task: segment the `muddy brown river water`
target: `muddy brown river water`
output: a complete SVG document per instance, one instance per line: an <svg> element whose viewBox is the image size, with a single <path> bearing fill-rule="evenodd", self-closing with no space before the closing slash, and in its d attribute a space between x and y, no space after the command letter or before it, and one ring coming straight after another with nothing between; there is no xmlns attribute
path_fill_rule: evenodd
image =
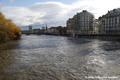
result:
<svg viewBox="0 0 120 80"><path fill-rule="evenodd" d="M114 41L109 41L96 39L78 38L74 39L70 37L53 36L39 35L28 35L30 36L24 35L23 34L20 40L13 41L3 44L0 45L0 80L120 80L120 42Z"/></svg>

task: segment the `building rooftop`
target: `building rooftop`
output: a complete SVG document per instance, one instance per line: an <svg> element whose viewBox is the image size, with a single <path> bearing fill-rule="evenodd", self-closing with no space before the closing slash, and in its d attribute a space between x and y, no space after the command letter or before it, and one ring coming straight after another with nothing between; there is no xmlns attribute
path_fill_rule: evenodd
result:
<svg viewBox="0 0 120 80"><path fill-rule="evenodd" d="M107 12L110 13L120 12L120 8L116 8L118 9L114 9Z"/></svg>
<svg viewBox="0 0 120 80"><path fill-rule="evenodd" d="M118 9L115 9L108 11L109 12L101 17L105 17L103 18L107 17L112 17L119 16L120 14L120 8L116 8Z"/></svg>

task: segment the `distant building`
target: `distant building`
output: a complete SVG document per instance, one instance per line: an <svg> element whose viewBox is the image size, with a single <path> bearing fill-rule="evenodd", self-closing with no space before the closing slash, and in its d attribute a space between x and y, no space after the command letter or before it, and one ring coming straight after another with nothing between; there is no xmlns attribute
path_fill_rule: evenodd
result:
<svg viewBox="0 0 120 80"><path fill-rule="evenodd" d="M95 18L94 25L93 34L99 34L99 24L100 24L98 20L96 19Z"/></svg>
<svg viewBox="0 0 120 80"><path fill-rule="evenodd" d="M48 28L46 23L46 25L46 31Z"/></svg>
<svg viewBox="0 0 120 80"><path fill-rule="evenodd" d="M68 19L66 25L67 23L67 34L73 34L73 22L72 18L70 18Z"/></svg>
<svg viewBox="0 0 120 80"><path fill-rule="evenodd" d="M29 33L29 30L22 30L22 32L21 30L22 34L26 34Z"/></svg>
<svg viewBox="0 0 120 80"><path fill-rule="evenodd" d="M101 25L99 27L99 33L101 34L105 34L109 35L113 34L117 35L115 34L120 34L120 8L116 9L114 9L110 11L109 10L107 14L102 16L102 17L99 18L99 20L101 23Z"/></svg>
<svg viewBox="0 0 120 80"><path fill-rule="evenodd" d="M32 26L29 26L29 32L32 32Z"/></svg>
<svg viewBox="0 0 120 80"><path fill-rule="evenodd" d="M69 32L70 31L69 28L73 28L73 32L76 34L93 34L94 32L94 15L91 13L85 10L81 11L83 12L77 13L77 14L73 16L73 18L68 20L67 22L67 26L70 27L66 30Z"/></svg>
<svg viewBox="0 0 120 80"><path fill-rule="evenodd" d="M59 30L58 32L57 27L52 27L46 30L47 35L48 34L54 34L58 35L59 34Z"/></svg>
<svg viewBox="0 0 120 80"><path fill-rule="evenodd" d="M42 30L45 30L46 28L47 27L42 27Z"/></svg>
<svg viewBox="0 0 120 80"><path fill-rule="evenodd" d="M37 34L40 33L40 29L33 29L32 32L33 34Z"/></svg>

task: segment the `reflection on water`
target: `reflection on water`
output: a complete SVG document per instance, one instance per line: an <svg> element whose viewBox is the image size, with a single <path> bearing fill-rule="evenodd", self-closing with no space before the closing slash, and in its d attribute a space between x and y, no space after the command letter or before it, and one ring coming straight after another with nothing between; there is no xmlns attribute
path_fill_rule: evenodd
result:
<svg viewBox="0 0 120 80"><path fill-rule="evenodd" d="M120 67L119 69L120 61L120 43L118 42L106 41L97 39L93 39L79 38L73 39L69 37L52 36L38 35L40 36L34 35L27 36L22 34L22 38L19 40L0 45L0 80L98 80L96 79L89 79L85 77L94 76L101 76L106 77L119 76L120 74ZM120 78L119 77L114 80L120 80ZM111 79L107 78L103 80L109 80Z"/></svg>

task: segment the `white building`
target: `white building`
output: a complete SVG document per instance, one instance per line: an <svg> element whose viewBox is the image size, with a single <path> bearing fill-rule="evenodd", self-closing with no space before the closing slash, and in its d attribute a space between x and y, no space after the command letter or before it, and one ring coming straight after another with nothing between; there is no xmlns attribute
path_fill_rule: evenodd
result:
<svg viewBox="0 0 120 80"><path fill-rule="evenodd" d="M85 10L84 9L81 13L77 13L73 18L73 22L74 26L73 25L74 31L74 33L77 34L93 34L94 33L93 29L94 31L94 15L91 13Z"/></svg>
<svg viewBox="0 0 120 80"><path fill-rule="evenodd" d="M108 12L106 15L104 15L98 19L101 21L101 25L99 27L99 33L102 34L107 34L108 35L115 34L113 35L120 34L120 8L116 9L109 11Z"/></svg>

